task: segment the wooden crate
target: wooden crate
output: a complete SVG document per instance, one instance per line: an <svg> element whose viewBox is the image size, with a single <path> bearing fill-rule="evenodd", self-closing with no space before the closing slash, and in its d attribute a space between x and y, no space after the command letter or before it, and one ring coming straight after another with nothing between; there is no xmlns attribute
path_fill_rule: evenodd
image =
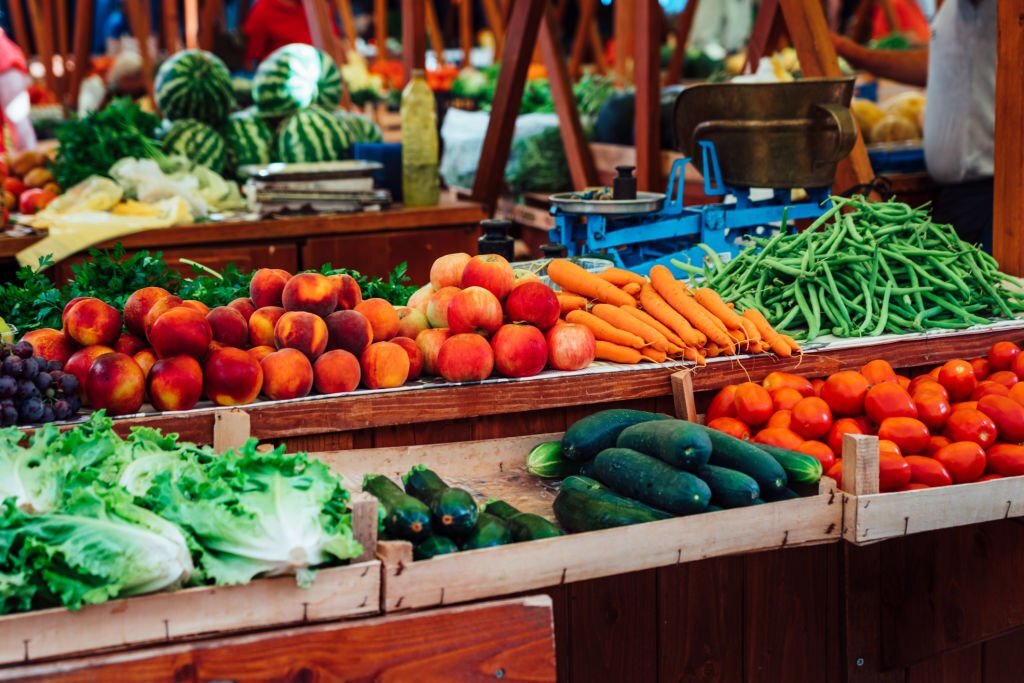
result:
<svg viewBox="0 0 1024 683"><path fill-rule="evenodd" d="M384 572L382 605L385 612L458 603L728 555L839 541L842 514L839 496L830 480L819 495L797 500L712 513L436 557L430 560L413 562L410 543L382 543L379 548ZM498 497L522 510L553 519L554 487L526 473L525 460L532 446L561 437L559 433L462 443L331 452L316 454L354 485L367 473L380 473L396 479L419 462L432 468L449 483L469 490L481 501Z"/></svg>

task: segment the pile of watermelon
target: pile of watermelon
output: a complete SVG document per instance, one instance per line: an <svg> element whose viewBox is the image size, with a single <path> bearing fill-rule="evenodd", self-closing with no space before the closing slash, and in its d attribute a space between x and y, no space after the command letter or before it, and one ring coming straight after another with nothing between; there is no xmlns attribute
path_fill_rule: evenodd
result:
<svg viewBox="0 0 1024 683"><path fill-rule="evenodd" d="M346 158L354 142L381 142L381 131L373 121L362 115L338 109L343 87L339 69L327 54L310 45L290 44L277 49L259 65L252 83L253 107L238 110L231 76L225 64L213 54L202 50L186 50L175 54L160 66L154 85L156 103L169 121L164 127L163 153L183 155L219 173L232 173L245 165L263 165L273 161L293 163L333 161Z"/></svg>

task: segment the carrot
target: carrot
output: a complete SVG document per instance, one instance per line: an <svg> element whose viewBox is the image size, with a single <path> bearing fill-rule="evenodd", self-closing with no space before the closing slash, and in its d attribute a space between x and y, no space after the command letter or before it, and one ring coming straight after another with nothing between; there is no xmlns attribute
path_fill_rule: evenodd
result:
<svg viewBox="0 0 1024 683"><path fill-rule="evenodd" d="M566 317L567 322L581 324L591 329L597 339L639 349L646 346L644 339L636 334L617 328L593 314L578 310L569 312Z"/></svg>
<svg viewBox="0 0 1024 683"><path fill-rule="evenodd" d="M706 357L697 350L691 347L684 348L684 358L701 366L706 365Z"/></svg>
<svg viewBox="0 0 1024 683"><path fill-rule="evenodd" d="M755 324L750 319L739 316L740 323L747 338L752 342L761 342L762 338Z"/></svg>
<svg viewBox="0 0 1024 683"><path fill-rule="evenodd" d="M707 357L712 358L716 357L721 355L721 350L719 346L714 342L710 342L704 347L707 353Z"/></svg>
<svg viewBox="0 0 1024 683"><path fill-rule="evenodd" d="M556 294L560 306L560 310L563 315L574 310L585 310L587 305L587 300L579 296L561 292Z"/></svg>
<svg viewBox="0 0 1024 683"><path fill-rule="evenodd" d="M547 273L550 279L561 287L572 291L588 298L620 306L622 305L636 307L636 300L614 285L591 273L579 266L565 259L554 259L548 266Z"/></svg>
<svg viewBox="0 0 1024 683"><path fill-rule="evenodd" d="M648 313L640 309L627 307L620 307L620 310L655 329L660 333L672 344L680 350L687 345L679 336Z"/></svg>
<svg viewBox="0 0 1024 683"><path fill-rule="evenodd" d="M697 302L725 324L729 329L742 329L742 318L726 305L717 293L710 289L706 288L701 288L694 291L694 296Z"/></svg>
<svg viewBox="0 0 1024 683"><path fill-rule="evenodd" d="M751 321L756 327L764 343L777 355L783 358L789 358L792 354L793 350L788 342L773 329L761 312L755 309L749 309L743 312L743 317Z"/></svg>
<svg viewBox="0 0 1024 683"><path fill-rule="evenodd" d="M635 297L641 291L642 285L634 282L630 282L623 286L622 285L622 290L626 293L630 295Z"/></svg>
<svg viewBox="0 0 1024 683"><path fill-rule="evenodd" d="M703 346L707 340L705 334L693 328L687 320L670 306L654 289L651 285L645 285L641 292L641 304L648 313L673 331L685 345L697 347Z"/></svg>
<svg viewBox="0 0 1024 683"><path fill-rule="evenodd" d="M658 350L652 347L642 349L641 354L647 359L657 363L664 363L667 359L667 354L663 351Z"/></svg>
<svg viewBox="0 0 1024 683"><path fill-rule="evenodd" d="M641 286L647 282L645 277L627 270L614 267L611 267L597 275L602 279L618 287L623 288L628 284L633 283Z"/></svg>
<svg viewBox="0 0 1024 683"><path fill-rule="evenodd" d="M596 359L610 361L620 363L633 364L638 363L645 357L636 349L605 341L599 339L596 343Z"/></svg>
<svg viewBox="0 0 1024 683"><path fill-rule="evenodd" d="M706 335L708 339L716 344L724 351L731 354L736 351L732 340L715 321L716 319L691 296L687 293L680 283L676 280L667 267L656 265L651 270L651 282L654 289L673 309L684 317L698 330Z"/></svg>
<svg viewBox="0 0 1024 683"><path fill-rule="evenodd" d="M791 337L787 335L780 335L785 342L789 345L792 351L799 352L801 349L798 343Z"/></svg>
<svg viewBox="0 0 1024 683"><path fill-rule="evenodd" d="M668 352L668 340L657 330L625 313L624 309L605 304L596 304L590 312L618 329L632 333L640 337L654 348L662 352Z"/></svg>
<svg viewBox="0 0 1024 683"><path fill-rule="evenodd" d="M732 338L736 345L741 346L746 346L748 341L746 336L742 329L727 329L727 334Z"/></svg>

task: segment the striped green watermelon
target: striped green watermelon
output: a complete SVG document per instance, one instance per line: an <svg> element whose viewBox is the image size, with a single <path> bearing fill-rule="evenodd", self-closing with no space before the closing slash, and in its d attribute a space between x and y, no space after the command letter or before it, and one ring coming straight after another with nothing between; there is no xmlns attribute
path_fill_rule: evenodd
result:
<svg viewBox="0 0 1024 683"><path fill-rule="evenodd" d="M273 137L269 128L255 111L248 109L231 114L223 131L226 148L228 168L236 169L246 165L266 165L270 160Z"/></svg>
<svg viewBox="0 0 1024 683"><path fill-rule="evenodd" d="M341 73L330 56L310 45L297 43L284 46L276 50L260 63L253 80L253 99L260 111L265 113L286 114L315 104L330 108L335 107L340 99L342 90Z"/></svg>
<svg viewBox="0 0 1024 683"><path fill-rule="evenodd" d="M353 144L358 143L377 143L383 141L382 130L372 119L364 115L339 109L334 112L335 116L345 127Z"/></svg>
<svg viewBox="0 0 1024 683"><path fill-rule="evenodd" d="M328 111L316 105L294 113L285 120L278 131L275 143L275 160L290 163L335 161L343 158L351 144L346 128Z"/></svg>
<svg viewBox="0 0 1024 683"><path fill-rule="evenodd" d="M194 119L216 126L224 122L236 105L230 73L224 63L213 54L202 50L186 50L174 54L161 65L155 77L154 88L156 104L164 115L173 121L180 119Z"/></svg>
<svg viewBox="0 0 1024 683"><path fill-rule="evenodd" d="M167 131L162 142L162 148L165 155L181 155L218 173L222 172L225 162L226 153L224 140L213 128L202 122L192 119L183 119L174 122Z"/></svg>

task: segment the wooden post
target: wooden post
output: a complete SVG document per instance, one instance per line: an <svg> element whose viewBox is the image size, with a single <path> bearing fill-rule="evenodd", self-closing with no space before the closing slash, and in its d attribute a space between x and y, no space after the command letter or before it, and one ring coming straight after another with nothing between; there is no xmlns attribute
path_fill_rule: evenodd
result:
<svg viewBox="0 0 1024 683"><path fill-rule="evenodd" d="M595 65L598 72L603 75L607 74L609 69L605 53L604 47L596 20L590 22L589 31L589 41L592 54L595 61Z"/></svg>
<svg viewBox="0 0 1024 683"><path fill-rule="evenodd" d="M504 37L504 24L501 10L498 6L496 0L482 0L482 4L486 21L494 34L495 40L495 53L499 54L503 51Z"/></svg>
<svg viewBox="0 0 1024 683"><path fill-rule="evenodd" d="M673 396L673 402L676 418L698 423L698 419L694 397L692 368L688 368L672 374L670 378Z"/></svg>
<svg viewBox="0 0 1024 683"><path fill-rule="evenodd" d="M11 22L13 27L15 42L23 49L27 56L31 56L33 46L27 26L21 0L12 0L6 4L11 16ZM38 51L38 45L36 45L36 51Z"/></svg>
<svg viewBox="0 0 1024 683"><path fill-rule="evenodd" d="M855 495L870 495L879 493L879 455L878 438L874 436L854 434L846 434L843 438L843 454L842 489Z"/></svg>
<svg viewBox="0 0 1024 683"><path fill-rule="evenodd" d="M386 60L388 58L387 39L388 35L387 18L387 0L374 0L374 20L375 40L377 47L376 61Z"/></svg>
<svg viewBox="0 0 1024 683"><path fill-rule="evenodd" d="M332 21L328 0L302 0L303 8L307 18L314 46L328 54L335 63L340 66L345 64L345 53L340 41L334 34ZM340 100L338 104L345 109L351 109L350 93L347 88L343 88Z"/></svg>
<svg viewBox="0 0 1024 683"><path fill-rule="evenodd" d="M37 51L44 67L46 86L52 92L57 92L57 83L53 68L53 58L52 29L46 22L46 17L53 14L45 11L39 2L28 2L30 21Z"/></svg>
<svg viewBox="0 0 1024 683"><path fill-rule="evenodd" d="M408 82L414 69L423 69L425 65L426 39L425 14L424 0L402 0L401 4L402 18L402 42L403 64L406 78Z"/></svg>
<svg viewBox="0 0 1024 683"><path fill-rule="evenodd" d="M635 26L635 131L634 140L637 157L638 189L650 191L662 190L660 140L660 40L656 39L660 10L657 0L636 0Z"/></svg>
<svg viewBox="0 0 1024 683"><path fill-rule="evenodd" d="M223 452L229 449L241 447L251 437L250 415L242 409L232 409L215 412L213 435L213 448L219 452Z"/></svg>
<svg viewBox="0 0 1024 683"><path fill-rule="evenodd" d="M223 0L203 0L203 4L201 12L201 18L198 25L199 35L199 48L206 50L212 50L216 28L220 21L223 14Z"/></svg>
<svg viewBox="0 0 1024 683"><path fill-rule="evenodd" d="M73 105L77 105L79 89L82 81L86 76L90 61L94 0L78 0L76 7L75 25L73 45L74 57L74 69L71 80L71 101ZM18 3L12 1L11 6Z"/></svg>
<svg viewBox="0 0 1024 683"><path fill-rule="evenodd" d="M188 49L197 49L199 46L199 10L198 0L184 0L183 6L184 16L184 31L185 47Z"/></svg>
<svg viewBox="0 0 1024 683"><path fill-rule="evenodd" d="M365 492L359 492L352 495L350 504L353 535L363 547L363 552L359 557L352 559L353 563L370 561L376 559L378 530L378 500L372 495Z"/></svg>
<svg viewBox="0 0 1024 683"><path fill-rule="evenodd" d="M778 9L778 0L763 0L761 7L756 18L748 44L743 73L751 73L757 70L760 59L765 55L776 40L782 27L782 16Z"/></svg>
<svg viewBox="0 0 1024 683"><path fill-rule="evenodd" d="M636 3L644 0L617 0L614 4L614 45L615 55L614 70L617 83L621 85L630 82L632 78L634 49L635 22L637 10Z"/></svg>
<svg viewBox="0 0 1024 683"><path fill-rule="evenodd" d="M584 51L589 39L589 29L596 15L596 6L597 0L580 0L580 12L572 44L568 67L569 75L576 80L580 74Z"/></svg>
<svg viewBox="0 0 1024 683"><path fill-rule="evenodd" d="M438 63L440 66L444 66L446 62L444 54L444 41L437 15L434 0L426 0L425 5L425 16L428 35Z"/></svg>
<svg viewBox="0 0 1024 683"><path fill-rule="evenodd" d="M348 43L347 47L354 50L356 46L358 35L350 0L336 0L335 5L341 20L342 31L344 36Z"/></svg>
<svg viewBox="0 0 1024 683"><path fill-rule="evenodd" d="M676 44L670 59L667 78L667 83L673 84L681 82L686 49L692 28L694 17L699 6L699 0L689 0L677 19L675 32L676 38ZM772 0L763 0L764 3Z"/></svg>
<svg viewBox="0 0 1024 683"><path fill-rule="evenodd" d="M1020 67L1024 56L1024 0L998 0L996 85L993 238L993 252L1003 271L1013 275L1024 275L1024 243L1020 231L1024 225L1024 142L1021 138L1021 132L1024 128L1024 85L1021 81Z"/></svg>
<svg viewBox="0 0 1024 683"><path fill-rule="evenodd" d="M56 29L59 53L63 71L59 81L61 102L69 90L68 86L70 82L69 64L70 50L69 42L70 38L70 32L68 23L69 15L67 0L57 0L56 14Z"/></svg>
<svg viewBox="0 0 1024 683"><path fill-rule="evenodd" d="M181 49L181 41L179 33L179 24L178 5L177 0L162 0L162 20L161 25L163 33L165 46L168 53L173 54Z"/></svg>
<svg viewBox="0 0 1024 683"><path fill-rule="evenodd" d="M459 10L459 26L460 46L463 53L463 66L469 66L471 50L473 46L473 25L472 4L471 0L460 0L458 4Z"/></svg>

